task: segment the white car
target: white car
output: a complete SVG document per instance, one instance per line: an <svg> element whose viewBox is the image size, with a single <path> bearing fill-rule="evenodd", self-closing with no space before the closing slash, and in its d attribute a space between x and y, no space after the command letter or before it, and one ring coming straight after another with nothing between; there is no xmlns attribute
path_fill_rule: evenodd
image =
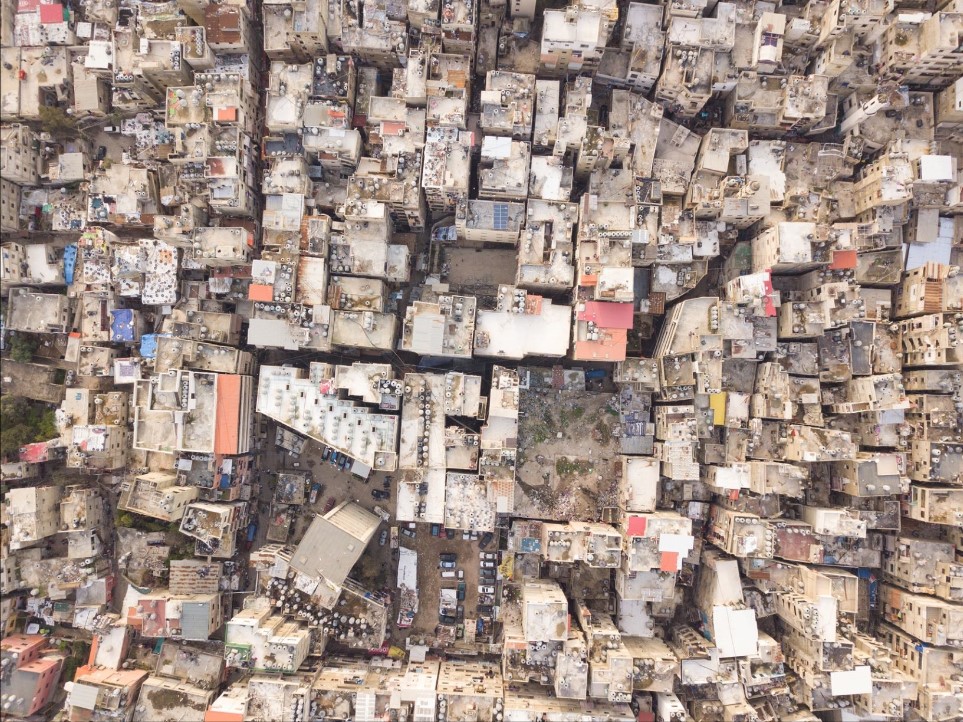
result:
<svg viewBox="0 0 963 722"><path fill-rule="evenodd" d="M495 590L494 586L489 586L479 585L478 590L479 594L494 594Z"/></svg>

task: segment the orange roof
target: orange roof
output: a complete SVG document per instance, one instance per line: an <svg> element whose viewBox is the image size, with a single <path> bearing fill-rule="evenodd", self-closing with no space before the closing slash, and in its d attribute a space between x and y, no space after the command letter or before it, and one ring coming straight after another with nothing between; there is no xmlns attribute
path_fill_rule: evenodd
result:
<svg viewBox="0 0 963 722"><path fill-rule="evenodd" d="M835 250L832 254L832 261L828 268L833 270L844 269L851 269L856 268L857 262L857 250Z"/></svg>
<svg viewBox="0 0 963 722"><path fill-rule="evenodd" d="M220 121L233 121L237 120L237 107L223 107L221 108L217 108L215 114L215 120Z"/></svg>
<svg viewBox="0 0 963 722"><path fill-rule="evenodd" d="M38 658L20 666L21 671L32 672L40 674L48 670L61 664L63 660L63 657L49 656L42 656Z"/></svg>
<svg viewBox="0 0 963 722"><path fill-rule="evenodd" d="M662 551L660 558L660 571L667 572L674 572L678 571L678 561L679 553L675 551Z"/></svg>
<svg viewBox="0 0 963 722"><path fill-rule="evenodd" d="M127 624L137 629L141 629L143 626L143 619L140 615L139 610L137 606L132 606L128 608L127 619Z"/></svg>
<svg viewBox="0 0 963 722"><path fill-rule="evenodd" d="M22 654L24 651L31 651L46 646L47 638L41 635L13 634L3 638L0 642L0 647L5 651L16 651Z"/></svg>
<svg viewBox="0 0 963 722"><path fill-rule="evenodd" d="M238 453L240 409L241 376L223 374L218 376L215 426L214 453L231 454Z"/></svg>
<svg viewBox="0 0 963 722"><path fill-rule="evenodd" d="M542 310L543 297L537 295L529 294L526 297L525 311L527 314L540 315Z"/></svg>
<svg viewBox="0 0 963 722"><path fill-rule="evenodd" d="M100 639L98 634L94 634L92 639L89 656L88 657L88 662L87 666L94 666L96 657L99 647L99 643ZM79 668L78 671L79 674Z"/></svg>
<svg viewBox="0 0 963 722"><path fill-rule="evenodd" d="M381 135L388 136L401 135L407 126L407 123L398 121L383 121L381 124Z"/></svg>
<svg viewBox="0 0 963 722"><path fill-rule="evenodd" d="M583 274L579 281L579 285L588 287L597 285L599 276L595 274Z"/></svg>
<svg viewBox="0 0 963 722"><path fill-rule="evenodd" d="M249 300L258 301L273 301L274 291L273 286L261 284L249 284Z"/></svg>
<svg viewBox="0 0 963 722"><path fill-rule="evenodd" d="M244 716L243 714L233 712L210 710L205 711L204 722L243 722Z"/></svg>
<svg viewBox="0 0 963 722"><path fill-rule="evenodd" d="M146 671L137 669L123 670L117 670L102 668L78 668L75 680L95 685L105 683L115 686L128 687L136 684L150 674Z"/></svg>

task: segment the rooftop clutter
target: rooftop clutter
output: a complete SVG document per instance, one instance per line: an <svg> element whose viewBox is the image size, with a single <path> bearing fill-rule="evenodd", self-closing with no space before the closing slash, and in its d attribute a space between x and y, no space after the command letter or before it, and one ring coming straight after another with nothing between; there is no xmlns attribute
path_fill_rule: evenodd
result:
<svg viewBox="0 0 963 722"><path fill-rule="evenodd" d="M71 720L460 720L478 722L881 719L944 722L963 715L963 374L961 2L813 1L790 5L695 1L644 3L448 0L21 2L4 4L0 56L0 278L3 284L2 710L14 718L67 716Z"/></svg>

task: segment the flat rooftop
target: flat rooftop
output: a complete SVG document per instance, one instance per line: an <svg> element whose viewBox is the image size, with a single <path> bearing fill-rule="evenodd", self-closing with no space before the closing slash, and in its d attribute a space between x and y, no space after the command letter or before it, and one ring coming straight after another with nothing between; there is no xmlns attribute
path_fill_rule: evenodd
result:
<svg viewBox="0 0 963 722"><path fill-rule="evenodd" d="M528 355L563 356L568 352L571 328L571 307L553 304L551 300L530 294L514 287L501 286L498 293L500 305L493 310L479 310L476 319L475 355L518 360Z"/></svg>
<svg viewBox="0 0 963 722"><path fill-rule="evenodd" d="M320 384L308 377L304 370L291 367L261 366L258 388L257 410L296 431L312 438L376 469L388 471L395 469L397 464L396 445L398 434L398 418L392 415L376 413L338 394L333 379L319 379Z"/></svg>

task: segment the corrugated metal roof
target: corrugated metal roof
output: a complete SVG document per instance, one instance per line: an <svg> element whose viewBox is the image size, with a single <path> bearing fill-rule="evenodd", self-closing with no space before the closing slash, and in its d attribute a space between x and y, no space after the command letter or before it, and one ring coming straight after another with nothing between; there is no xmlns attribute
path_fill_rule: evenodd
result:
<svg viewBox="0 0 963 722"><path fill-rule="evenodd" d="M207 640L210 633L210 603L185 601L182 605L180 622L181 626L181 635L184 639L193 640Z"/></svg>
<svg viewBox="0 0 963 722"><path fill-rule="evenodd" d="M99 691L98 687L89 685L79 682L74 682L69 695L69 702L71 706L77 707L88 710L95 709Z"/></svg>
<svg viewBox="0 0 963 722"><path fill-rule="evenodd" d="M349 572L359 558L381 521L379 517L352 503L331 515L330 520L320 516L315 517L294 553L290 562L292 568L312 578L324 577L328 581L336 585L341 585Z"/></svg>

